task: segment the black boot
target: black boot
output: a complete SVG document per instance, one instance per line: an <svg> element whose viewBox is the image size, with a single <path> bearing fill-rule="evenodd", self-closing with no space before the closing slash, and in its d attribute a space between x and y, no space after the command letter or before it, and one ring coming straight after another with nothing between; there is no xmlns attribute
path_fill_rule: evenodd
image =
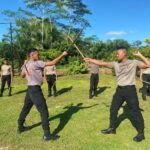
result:
<svg viewBox="0 0 150 150"><path fill-rule="evenodd" d="M9 89L9 92L8 96L12 96L11 91L11 86Z"/></svg>
<svg viewBox="0 0 150 150"><path fill-rule="evenodd" d="M94 94L97 98L97 90L94 90Z"/></svg>
<svg viewBox="0 0 150 150"><path fill-rule="evenodd" d="M142 98L145 102L146 100L146 95L144 94L142 94Z"/></svg>
<svg viewBox="0 0 150 150"><path fill-rule="evenodd" d="M54 140L56 140L60 137L58 135L54 135L50 134L50 131L48 130L44 130L44 134L43 139L45 141Z"/></svg>
<svg viewBox="0 0 150 150"><path fill-rule="evenodd" d="M48 91L48 97L51 97L52 96L51 91Z"/></svg>
<svg viewBox="0 0 150 150"><path fill-rule="evenodd" d="M3 90L1 87L0 93L0 97L3 97L4 88Z"/></svg>
<svg viewBox="0 0 150 150"><path fill-rule="evenodd" d="M53 96L56 97L57 95L56 91L55 90Z"/></svg>
<svg viewBox="0 0 150 150"><path fill-rule="evenodd" d="M92 99L92 95L89 95L89 99Z"/></svg>
<svg viewBox="0 0 150 150"><path fill-rule="evenodd" d="M21 134L21 133L26 131L30 129L29 128L22 125L19 125L17 130L17 134Z"/></svg>
<svg viewBox="0 0 150 150"><path fill-rule="evenodd" d="M89 99L92 99L93 95L92 97L92 91L90 89L89 94Z"/></svg>
<svg viewBox="0 0 150 150"><path fill-rule="evenodd" d="M56 97L57 95L56 83L55 85L54 83L53 90L53 96Z"/></svg>
<svg viewBox="0 0 150 150"><path fill-rule="evenodd" d="M116 129L114 128L108 128L100 131L102 132L100 133L107 134L116 134Z"/></svg>
<svg viewBox="0 0 150 150"><path fill-rule="evenodd" d="M138 134L132 139L136 142L140 142L145 139L144 132L145 131L141 130L139 132L138 130Z"/></svg>

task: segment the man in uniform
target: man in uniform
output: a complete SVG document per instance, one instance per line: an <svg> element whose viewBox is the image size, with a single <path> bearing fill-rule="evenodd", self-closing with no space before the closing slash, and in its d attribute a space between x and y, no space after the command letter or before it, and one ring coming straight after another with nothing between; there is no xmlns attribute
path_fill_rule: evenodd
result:
<svg viewBox="0 0 150 150"><path fill-rule="evenodd" d="M92 99L93 95L94 95L98 94L95 92L97 92L97 88L99 81L99 65L93 64L95 63L91 63L87 65L89 66L88 67L90 70L91 75L90 78L90 86L89 95L89 99Z"/></svg>
<svg viewBox="0 0 150 150"><path fill-rule="evenodd" d="M136 71L137 67L142 68L150 67L150 62L139 52L138 51L134 52L134 55L139 57L144 63L141 62L137 60L130 60L128 59L127 50L124 48L119 48L117 51L117 56L116 54L118 61L116 62L105 62L88 58L83 59L87 62L89 62L94 63L101 66L110 68L114 68L116 73L118 86L114 95L113 98L110 109L110 123L109 128L105 129L101 131L104 134L115 134L116 132L116 124L118 111L124 102L125 100L128 106L131 111L131 115L133 116L134 121L136 125L136 129L138 133L133 139L134 141L139 142L145 139L144 132L144 120L139 107L139 103L136 91L135 85L136 75Z"/></svg>
<svg viewBox="0 0 150 150"><path fill-rule="evenodd" d="M28 50L29 60L24 65L23 64L21 76L26 76L28 83L28 87L23 107L18 120L18 126L17 133L21 133L25 131L26 131L27 128L23 125L26 117L30 111L33 105L35 105L40 114L41 117L42 127L44 131L44 135L43 138L45 141L50 140L54 140L58 138L57 134L56 136L55 136L50 133L49 122L48 118L49 116L47 105L41 89L42 79L42 74L41 70L46 66L54 65L65 56L67 55L67 52L64 52L58 57L52 61L44 62L40 60L39 59L39 53L37 49L33 48L32 48Z"/></svg>
<svg viewBox="0 0 150 150"><path fill-rule="evenodd" d="M13 95L11 93L11 85L13 77L12 69L11 64L10 66L8 60L4 60L3 65L1 67L1 86L0 97L4 96L3 95L4 90L6 82L7 82L9 93L8 91L8 96L9 96Z"/></svg>
<svg viewBox="0 0 150 150"><path fill-rule="evenodd" d="M56 70L56 66L54 65L50 66L46 66L44 69L44 77L47 82L48 86L48 97L52 96L52 87L53 89L53 96L56 97L56 81L57 77Z"/></svg>
<svg viewBox="0 0 150 150"><path fill-rule="evenodd" d="M147 97L150 93L150 68L145 68L147 69L141 69L140 76L141 80L143 81L142 94L142 99L145 100L146 100L146 95Z"/></svg>

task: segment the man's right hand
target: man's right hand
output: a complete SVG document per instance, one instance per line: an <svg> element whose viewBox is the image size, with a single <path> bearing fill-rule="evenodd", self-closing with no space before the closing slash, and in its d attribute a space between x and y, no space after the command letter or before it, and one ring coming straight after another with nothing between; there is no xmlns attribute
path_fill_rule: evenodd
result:
<svg viewBox="0 0 150 150"><path fill-rule="evenodd" d="M29 60L24 60L24 66L28 61Z"/></svg>
<svg viewBox="0 0 150 150"><path fill-rule="evenodd" d="M90 61L90 58L84 58L83 60L87 63L91 62Z"/></svg>
<svg viewBox="0 0 150 150"><path fill-rule="evenodd" d="M133 55L139 57L143 55L137 50L138 51L133 52Z"/></svg>
<svg viewBox="0 0 150 150"><path fill-rule="evenodd" d="M68 55L67 51L65 51L61 54L64 56Z"/></svg>

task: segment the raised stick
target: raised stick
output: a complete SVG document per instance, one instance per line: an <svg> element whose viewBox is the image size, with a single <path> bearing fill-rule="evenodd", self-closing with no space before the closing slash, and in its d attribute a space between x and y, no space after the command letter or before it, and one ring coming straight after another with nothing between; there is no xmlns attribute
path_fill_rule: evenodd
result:
<svg viewBox="0 0 150 150"><path fill-rule="evenodd" d="M76 44L75 43L74 44L72 39L69 35L68 37L71 42L72 42L74 47L75 47L82 57L83 58L85 58L83 54Z"/></svg>

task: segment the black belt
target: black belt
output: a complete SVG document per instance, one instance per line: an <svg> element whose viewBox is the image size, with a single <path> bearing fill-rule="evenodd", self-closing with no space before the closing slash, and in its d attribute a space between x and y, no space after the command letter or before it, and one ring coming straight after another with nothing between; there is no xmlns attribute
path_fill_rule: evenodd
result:
<svg viewBox="0 0 150 150"><path fill-rule="evenodd" d="M39 85L28 85L28 87L42 87Z"/></svg>
<svg viewBox="0 0 150 150"><path fill-rule="evenodd" d="M98 73L90 73L93 75L98 75Z"/></svg>
<svg viewBox="0 0 150 150"><path fill-rule="evenodd" d="M121 86L118 85L118 88L126 88L135 87L135 85L131 85Z"/></svg>
<svg viewBox="0 0 150 150"><path fill-rule="evenodd" d="M1 75L4 76L12 76L10 74L8 75Z"/></svg>
<svg viewBox="0 0 150 150"><path fill-rule="evenodd" d="M45 76L53 76L57 74L55 74L48 74Z"/></svg>

